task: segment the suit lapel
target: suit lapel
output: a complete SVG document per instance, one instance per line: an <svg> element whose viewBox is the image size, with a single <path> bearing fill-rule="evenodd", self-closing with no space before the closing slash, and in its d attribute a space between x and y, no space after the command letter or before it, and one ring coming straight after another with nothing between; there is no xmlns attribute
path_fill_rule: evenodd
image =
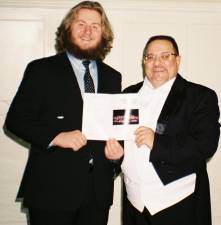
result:
<svg viewBox="0 0 221 225"><path fill-rule="evenodd" d="M113 91L114 89L112 85L114 85L115 84L113 80L111 78L110 70L103 62L98 60L97 62L96 60L97 65L98 77L98 93L112 93L112 89Z"/></svg>
<svg viewBox="0 0 221 225"><path fill-rule="evenodd" d="M184 90L186 82L186 80L184 80L178 73L178 75L173 85L165 102L162 110L158 119L158 123L162 124L166 124L170 118L174 115L182 103L184 99L185 92Z"/></svg>
<svg viewBox="0 0 221 225"><path fill-rule="evenodd" d="M106 81L105 77L107 77L102 73L104 73L103 69L102 62L98 61L96 61L97 65L98 77L98 88L97 92L100 93L105 93L105 85Z"/></svg>
<svg viewBox="0 0 221 225"><path fill-rule="evenodd" d="M65 76L68 82L71 86L71 89L75 92L74 95L76 98L81 99L82 105L83 103L83 101L80 88L75 74L71 64L68 58L66 53L62 53L58 55L59 63L59 68L62 74L62 76Z"/></svg>
<svg viewBox="0 0 221 225"><path fill-rule="evenodd" d="M157 133L162 134L164 133L169 119L173 117L179 108L182 104L182 103L185 98L185 87L187 83L188 82L184 79L178 74L170 91L162 109L159 117L157 123L156 131ZM143 84L143 82L141 82L137 84L129 87L129 88L124 90L125 93L131 93L138 92L142 86Z"/></svg>

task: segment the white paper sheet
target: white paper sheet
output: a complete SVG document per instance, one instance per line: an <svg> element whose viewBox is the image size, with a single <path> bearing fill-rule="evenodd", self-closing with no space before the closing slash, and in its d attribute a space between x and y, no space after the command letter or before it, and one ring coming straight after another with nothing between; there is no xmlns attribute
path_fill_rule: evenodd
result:
<svg viewBox="0 0 221 225"><path fill-rule="evenodd" d="M88 140L107 140L110 138L114 138L118 140L134 140L134 132L139 125L139 112L140 106L138 94L104 94L84 93L83 119L82 130Z"/></svg>

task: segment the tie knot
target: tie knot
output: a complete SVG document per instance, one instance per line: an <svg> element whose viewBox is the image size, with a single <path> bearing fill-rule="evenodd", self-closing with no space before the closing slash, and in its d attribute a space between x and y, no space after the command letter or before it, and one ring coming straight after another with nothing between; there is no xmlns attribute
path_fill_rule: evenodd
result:
<svg viewBox="0 0 221 225"><path fill-rule="evenodd" d="M82 63L85 67L86 69L89 68L90 60L85 60L83 61L82 62Z"/></svg>

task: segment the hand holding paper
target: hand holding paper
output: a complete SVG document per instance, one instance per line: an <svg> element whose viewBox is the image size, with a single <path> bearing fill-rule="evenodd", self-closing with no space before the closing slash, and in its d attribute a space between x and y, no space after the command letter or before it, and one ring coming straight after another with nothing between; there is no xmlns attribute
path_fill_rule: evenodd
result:
<svg viewBox="0 0 221 225"><path fill-rule="evenodd" d="M108 159L112 160L116 160L120 159L123 155L124 154L124 150L122 146L120 144L116 139L111 139L107 140L105 148L105 155Z"/></svg>

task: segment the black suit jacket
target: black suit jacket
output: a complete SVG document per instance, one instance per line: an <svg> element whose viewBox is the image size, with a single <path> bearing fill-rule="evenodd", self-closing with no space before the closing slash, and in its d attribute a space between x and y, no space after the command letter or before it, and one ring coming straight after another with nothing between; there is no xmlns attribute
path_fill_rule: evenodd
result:
<svg viewBox="0 0 221 225"><path fill-rule="evenodd" d="M206 170L206 163L209 158L212 157L217 149L220 132L219 115L219 110L217 96L214 91L204 86L192 83L184 79L178 74L166 100L157 122L155 137L152 150L150 154L150 161L152 162L154 167L160 178L165 185L169 183L192 173L196 173L197 177L195 193L195 200L197 215L198 224L210 224L210 200L208 176ZM138 92L142 86L143 82L129 87L123 92Z"/></svg>
<svg viewBox="0 0 221 225"><path fill-rule="evenodd" d="M82 112L83 102L79 86L71 65L65 52L54 56L33 61L27 66L24 77L8 112L5 125L8 130L31 144L30 153L25 171L19 191L18 197L24 197L24 205L44 209L72 209L80 205L87 186L89 175L89 167L88 162L89 156L89 152L92 152L94 159L94 169L93 173L95 196L98 204L105 207L112 205L113 195L113 164L105 158L104 151L105 143L100 141L88 141L87 145L80 150L76 152L66 149L66 150L55 147L48 148L49 144L57 134L63 131L81 130L82 122ZM98 75L98 93L119 93L121 90L121 74L103 62L97 61Z"/></svg>

